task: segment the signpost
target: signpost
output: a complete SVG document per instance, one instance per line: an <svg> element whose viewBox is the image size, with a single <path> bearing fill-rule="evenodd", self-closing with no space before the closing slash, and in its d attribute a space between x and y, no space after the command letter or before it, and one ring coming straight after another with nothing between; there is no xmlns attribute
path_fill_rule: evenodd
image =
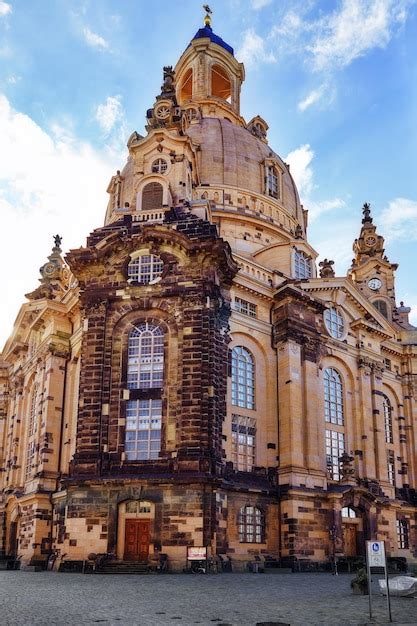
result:
<svg viewBox="0 0 417 626"><path fill-rule="evenodd" d="M388 582L388 573L386 556L385 545L385 541L366 541L366 552L368 585L369 603L369 611L370 619L372 619L372 590L371 592L372 582L371 578L372 574L384 574L386 583L387 603L389 617L389 621L392 622L389 587Z"/></svg>

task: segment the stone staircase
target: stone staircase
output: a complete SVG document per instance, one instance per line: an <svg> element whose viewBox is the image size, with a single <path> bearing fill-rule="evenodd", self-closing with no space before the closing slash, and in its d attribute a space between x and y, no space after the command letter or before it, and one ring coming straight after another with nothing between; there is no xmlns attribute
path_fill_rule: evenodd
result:
<svg viewBox="0 0 417 626"><path fill-rule="evenodd" d="M147 574L151 573L148 561L107 561L101 566L92 573L99 574Z"/></svg>

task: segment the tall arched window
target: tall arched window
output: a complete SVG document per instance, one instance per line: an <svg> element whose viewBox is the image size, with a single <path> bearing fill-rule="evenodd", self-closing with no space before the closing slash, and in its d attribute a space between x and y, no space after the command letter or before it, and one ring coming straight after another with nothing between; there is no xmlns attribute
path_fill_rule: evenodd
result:
<svg viewBox="0 0 417 626"><path fill-rule="evenodd" d="M332 368L326 368L324 371L324 389L325 411L325 421L342 426L344 423L343 390L341 378L338 372Z"/></svg>
<svg viewBox="0 0 417 626"><path fill-rule="evenodd" d="M160 209L163 204L163 188L161 184L156 182L151 182L144 186L142 193L142 210Z"/></svg>
<svg viewBox="0 0 417 626"><path fill-rule="evenodd" d="M312 274L312 269L311 258L304 253L303 251L299 250L294 250L294 274L295 278L302 279L306 279L311 278Z"/></svg>
<svg viewBox="0 0 417 626"><path fill-rule="evenodd" d="M345 450L345 436L343 431L344 419L343 390L342 381L339 373L334 368L326 368L324 371L324 403L325 421L333 427L325 429L325 437L327 468L329 476L332 480L340 480L340 458Z"/></svg>
<svg viewBox="0 0 417 626"><path fill-rule="evenodd" d="M232 349L232 405L250 409L255 409L255 372L254 359L252 355L247 349L242 346L237 346Z"/></svg>
<svg viewBox="0 0 417 626"><path fill-rule="evenodd" d="M384 395L383 398L384 425L385 433L385 443L391 444L394 442L393 437L392 408L391 404L387 396Z"/></svg>
<svg viewBox="0 0 417 626"><path fill-rule="evenodd" d="M128 344L127 384L133 398L127 402L126 412L125 451L127 460L150 460L158 458L161 447L162 397L164 357L164 330L159 326L148 322L144 322L134 327L129 335ZM148 389L153 389L152 398L148 398Z"/></svg>
<svg viewBox="0 0 417 626"><path fill-rule="evenodd" d="M238 526L239 528L239 541L243 543L265 543L265 517L261 509L253 506L248 505L241 508L239 512Z"/></svg>

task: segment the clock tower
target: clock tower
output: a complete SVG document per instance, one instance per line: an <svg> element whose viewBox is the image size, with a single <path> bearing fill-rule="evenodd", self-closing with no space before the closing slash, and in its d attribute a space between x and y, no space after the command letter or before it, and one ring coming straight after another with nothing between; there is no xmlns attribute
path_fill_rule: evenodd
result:
<svg viewBox="0 0 417 626"><path fill-rule="evenodd" d="M399 265L390 263L384 252L384 238L377 234L373 220L369 203L364 203L363 208L363 214L362 225L359 237L354 241L353 248L355 256L348 274L350 278L382 315L391 322L399 322L399 317L397 311L395 297L395 284L394 273Z"/></svg>

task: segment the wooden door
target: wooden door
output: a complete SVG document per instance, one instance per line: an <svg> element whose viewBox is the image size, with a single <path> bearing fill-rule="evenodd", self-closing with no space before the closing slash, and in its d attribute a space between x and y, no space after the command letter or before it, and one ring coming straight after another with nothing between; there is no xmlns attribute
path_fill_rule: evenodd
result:
<svg viewBox="0 0 417 626"><path fill-rule="evenodd" d="M356 529L356 524L343 524L344 552L345 556L357 556L357 550Z"/></svg>
<svg viewBox="0 0 417 626"><path fill-rule="evenodd" d="M125 525L125 547L124 560L140 561L148 559L149 551L150 527L150 520L127 519Z"/></svg>

